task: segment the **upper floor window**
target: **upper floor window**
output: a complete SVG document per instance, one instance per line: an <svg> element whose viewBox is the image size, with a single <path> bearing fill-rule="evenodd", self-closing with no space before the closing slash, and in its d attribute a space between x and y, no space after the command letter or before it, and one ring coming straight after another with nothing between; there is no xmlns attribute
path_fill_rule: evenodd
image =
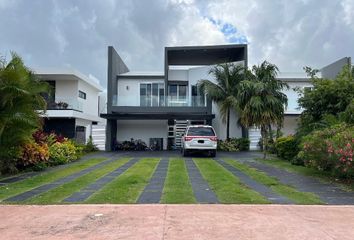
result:
<svg viewBox="0 0 354 240"><path fill-rule="evenodd" d="M79 97L83 99L86 99L86 93L82 91L79 90Z"/></svg>
<svg viewBox="0 0 354 240"><path fill-rule="evenodd" d="M164 106L164 84L162 83L141 83L140 86L140 106Z"/></svg>

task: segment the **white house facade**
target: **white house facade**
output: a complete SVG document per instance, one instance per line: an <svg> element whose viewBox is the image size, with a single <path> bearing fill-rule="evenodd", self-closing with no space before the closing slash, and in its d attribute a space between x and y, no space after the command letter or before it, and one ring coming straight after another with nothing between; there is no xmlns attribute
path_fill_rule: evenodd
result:
<svg viewBox="0 0 354 240"><path fill-rule="evenodd" d="M68 68L64 69L38 69L34 72L42 81L46 81L50 86L50 94L44 96L47 102L47 110L43 116L44 122L43 130L47 132L55 132L69 138L75 139L80 142L85 143L92 134L92 126L105 120L99 117L99 95L103 90L103 89L98 82L74 69Z"/></svg>

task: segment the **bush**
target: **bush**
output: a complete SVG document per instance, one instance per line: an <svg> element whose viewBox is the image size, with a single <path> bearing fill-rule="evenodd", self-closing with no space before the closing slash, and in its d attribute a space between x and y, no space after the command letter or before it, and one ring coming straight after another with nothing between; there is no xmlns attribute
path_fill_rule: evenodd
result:
<svg viewBox="0 0 354 240"><path fill-rule="evenodd" d="M249 149L250 142L248 138L232 138L228 140L218 140L217 150L224 151L234 152L237 151L248 151Z"/></svg>
<svg viewBox="0 0 354 240"><path fill-rule="evenodd" d="M299 152L297 157L303 159L306 166L313 167L319 170L330 172L333 176L343 178L353 178L354 176L353 156L354 140L354 127L346 124L340 124L321 130L312 132L312 133L304 137L301 146L301 151Z"/></svg>
<svg viewBox="0 0 354 240"><path fill-rule="evenodd" d="M286 160L292 160L296 155L298 151L298 149L296 141L294 137L290 135L286 137L281 137L277 139L276 140L274 145L275 147L275 151L278 157L282 158Z"/></svg>
<svg viewBox="0 0 354 240"><path fill-rule="evenodd" d="M93 144L93 141L92 136L90 136L88 141L86 145L84 145L83 150L85 153L94 152L99 150L95 144Z"/></svg>
<svg viewBox="0 0 354 240"><path fill-rule="evenodd" d="M48 147L45 143L41 145L37 143L33 142L25 144L22 148L22 153L20 158L18 159L17 164L19 168L30 167L39 164L45 164L48 162L49 158L49 152Z"/></svg>
<svg viewBox="0 0 354 240"><path fill-rule="evenodd" d="M51 165L58 165L67 163L78 159L78 151L73 142L68 140L62 143L58 142L54 143L53 145L49 147L49 152L50 156L49 163Z"/></svg>

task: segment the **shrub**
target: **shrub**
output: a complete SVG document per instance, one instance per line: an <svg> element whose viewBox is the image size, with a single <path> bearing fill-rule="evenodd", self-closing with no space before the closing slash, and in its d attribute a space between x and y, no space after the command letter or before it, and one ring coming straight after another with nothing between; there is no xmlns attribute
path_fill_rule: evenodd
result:
<svg viewBox="0 0 354 240"><path fill-rule="evenodd" d="M54 143L49 149L50 159L49 161L50 165L58 165L67 163L78 159L78 153L77 149L72 141L67 140L67 141L61 143L59 142Z"/></svg>
<svg viewBox="0 0 354 240"><path fill-rule="evenodd" d="M327 171L332 170L334 165L333 158L328 153L327 146L329 139L337 134L346 130L347 126L344 124L340 124L321 130L315 131L308 135L304 137L300 145L301 149L301 152L299 152L298 157L302 158L306 166L317 168L318 170Z"/></svg>
<svg viewBox="0 0 354 240"><path fill-rule="evenodd" d="M289 160L293 159L296 155L298 151L298 149L295 138L293 136L289 135L289 136L277 138L274 145L275 147L275 151L278 157L280 157L284 159Z"/></svg>
<svg viewBox="0 0 354 240"><path fill-rule="evenodd" d="M240 138L236 140L238 141L236 142L238 142L236 146L237 146L240 151L248 151L250 146L250 140L247 138Z"/></svg>
<svg viewBox="0 0 354 240"><path fill-rule="evenodd" d="M334 165L332 169L332 175L343 178L353 178L354 176L353 156L354 144L354 127L350 128L346 129L346 131L340 132L336 134L327 141L327 151Z"/></svg>
<svg viewBox="0 0 354 240"><path fill-rule="evenodd" d="M90 136L88 141L86 145L84 146L83 151L87 153L92 152L98 151L99 150L95 144L93 144L93 141L92 136Z"/></svg>
<svg viewBox="0 0 354 240"><path fill-rule="evenodd" d="M218 140L217 150L224 151L228 151L232 152L239 151L245 151L249 150L249 148L250 142L248 138L231 138L228 140Z"/></svg>
<svg viewBox="0 0 354 240"><path fill-rule="evenodd" d="M32 142L25 144L22 148L22 153L20 158L18 159L17 164L19 168L25 168L23 167L33 166L37 164L45 164L48 162L49 158L49 152L47 144L43 144L41 145L37 143L33 142Z"/></svg>

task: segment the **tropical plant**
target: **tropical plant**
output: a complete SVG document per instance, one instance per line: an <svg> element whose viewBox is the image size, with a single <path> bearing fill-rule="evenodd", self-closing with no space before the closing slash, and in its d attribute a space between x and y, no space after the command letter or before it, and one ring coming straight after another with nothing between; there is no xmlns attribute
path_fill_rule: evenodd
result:
<svg viewBox="0 0 354 240"><path fill-rule="evenodd" d="M38 111L45 109L46 105L45 101L41 95L41 93L48 91L48 85L44 82L39 81L39 80L30 69L26 67L21 58L16 54L12 52L12 58L8 63L4 60L0 61L0 168L1 172L11 172L16 171L15 165L16 163L16 159L21 155L20 147L31 140L32 133L40 126L40 114Z"/></svg>
<svg viewBox="0 0 354 240"><path fill-rule="evenodd" d="M54 143L53 145L49 147L49 157L50 155L49 164L52 165L58 165L67 163L78 159L78 151L73 142L69 140L67 140L61 143L59 142Z"/></svg>
<svg viewBox="0 0 354 240"><path fill-rule="evenodd" d="M218 105L222 120L227 125L226 132L226 139L230 139L230 115L232 109L235 113L239 113L238 102L237 96L239 92L239 85L244 79L245 68L243 66L232 63L224 63L226 64L221 64L214 67L208 72L216 79L216 83L209 80L200 80L198 84L202 92L207 95L207 97L213 101Z"/></svg>
<svg viewBox="0 0 354 240"><path fill-rule="evenodd" d="M268 135L271 133L271 125L276 125L279 129L283 122L285 108L287 105L288 100L286 95L281 91L284 89L289 89L288 85L276 77L279 71L277 66L266 61L265 61L260 65L254 65L251 71L247 71L246 79L239 84L238 88L239 88L237 97L240 110L240 118L239 120L242 125L248 127L256 127L261 129L261 133L263 145L264 158L266 158L267 144Z"/></svg>
<svg viewBox="0 0 354 240"><path fill-rule="evenodd" d="M307 71L311 78L313 89L306 88L300 92L301 96L298 101L300 106L303 110L303 111L300 117L300 122L297 134L297 139L308 134L315 130L323 129L330 126L333 121L333 117L328 122L328 116L333 116L339 120L337 121L343 121L349 123L354 123L354 76L353 78L351 67L345 66L341 72L337 76L334 80L330 79L322 79L310 74L311 71Z"/></svg>

